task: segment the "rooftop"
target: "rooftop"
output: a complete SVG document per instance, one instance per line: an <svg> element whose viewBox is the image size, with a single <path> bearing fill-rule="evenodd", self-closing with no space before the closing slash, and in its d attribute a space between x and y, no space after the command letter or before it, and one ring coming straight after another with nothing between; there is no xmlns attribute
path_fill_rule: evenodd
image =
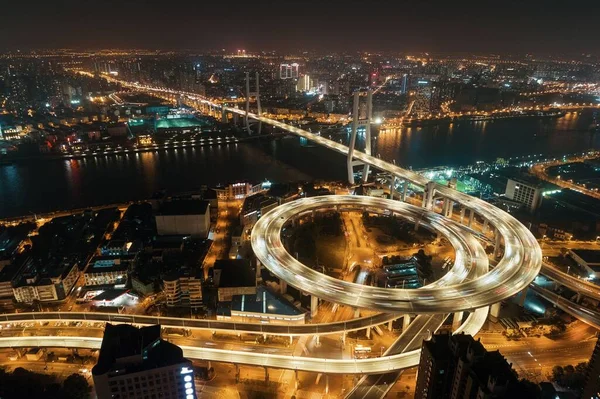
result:
<svg viewBox="0 0 600 399"><path fill-rule="evenodd" d="M114 325L107 323L105 329L97 363L92 370L92 375L101 375L113 370L118 370L124 374L168 366L185 362L182 349L160 338L161 330L160 325L138 328L125 324ZM135 361L131 357L138 357Z"/></svg>
<svg viewBox="0 0 600 399"><path fill-rule="evenodd" d="M177 215L205 215L207 212L209 206L209 202L207 201L192 199L180 199L176 200L172 200L164 202L161 206L159 212L156 213L159 215L168 215L172 216Z"/></svg>
<svg viewBox="0 0 600 399"><path fill-rule="evenodd" d="M250 261L243 259L220 259L215 261L214 266L215 278L215 282L220 288L233 287L251 287L256 286L256 272L255 268L251 266Z"/></svg>
<svg viewBox="0 0 600 399"><path fill-rule="evenodd" d="M272 292L264 287L260 286L257 290L257 294L247 295L233 295L231 303L231 311L258 313L292 316L300 315L304 313L297 308L285 298Z"/></svg>

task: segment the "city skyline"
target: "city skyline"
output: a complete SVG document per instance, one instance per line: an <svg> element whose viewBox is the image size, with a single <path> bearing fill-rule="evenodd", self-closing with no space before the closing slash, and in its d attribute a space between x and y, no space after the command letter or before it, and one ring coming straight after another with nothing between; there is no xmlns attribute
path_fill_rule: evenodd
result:
<svg viewBox="0 0 600 399"><path fill-rule="evenodd" d="M313 50L330 51L394 51L567 54L594 53L598 51L596 36L599 30L593 20L600 7L597 2L586 0L578 1L568 7L559 4L536 1L526 3L507 1L498 4L464 1L459 4L437 1L421 4L404 4L385 1L363 2L356 1L306 2L262 2L255 4L238 1L228 2L228 6L180 1L168 5L154 0L121 3L113 1L103 2L94 1L78 2L68 0L57 4L37 1L35 5L15 3L6 8L0 30L0 50L68 48L125 48L210 50L244 48L250 51L270 50L287 51Z"/></svg>

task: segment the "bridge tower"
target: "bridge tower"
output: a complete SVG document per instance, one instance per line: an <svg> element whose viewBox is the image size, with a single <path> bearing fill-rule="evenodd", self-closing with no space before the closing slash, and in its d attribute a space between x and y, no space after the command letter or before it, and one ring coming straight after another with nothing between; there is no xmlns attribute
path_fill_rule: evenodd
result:
<svg viewBox="0 0 600 399"><path fill-rule="evenodd" d="M249 134L251 132L249 122L250 97L255 97L256 101L257 109L257 115L260 117L262 114L262 110L260 101L259 84L259 74L260 73L256 72L255 77L255 91L253 92L250 91L250 77L249 72L245 72L246 80L246 102L245 115L244 117L245 127ZM259 128L258 132L260 133L262 123L263 122L259 121Z"/></svg>
<svg viewBox="0 0 600 399"><path fill-rule="evenodd" d="M365 126L365 153L371 156L371 131L372 109L372 90L368 89L366 92L356 91L354 93L353 108L352 117L353 115L351 134L347 161L348 175L348 180L350 184L354 184L354 166L364 166L362 179L363 183L367 182L369 171L369 165L354 160L353 155L355 147L357 134L359 126ZM366 94L366 111L364 117L360 118L360 104L361 94Z"/></svg>

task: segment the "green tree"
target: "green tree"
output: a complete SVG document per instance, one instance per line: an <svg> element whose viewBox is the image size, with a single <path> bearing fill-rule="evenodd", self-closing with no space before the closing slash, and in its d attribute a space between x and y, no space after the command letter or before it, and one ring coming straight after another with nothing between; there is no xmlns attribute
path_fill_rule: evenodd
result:
<svg viewBox="0 0 600 399"><path fill-rule="evenodd" d="M89 399L90 387L85 377L79 374L75 373L66 378L63 384L63 391L65 399Z"/></svg>

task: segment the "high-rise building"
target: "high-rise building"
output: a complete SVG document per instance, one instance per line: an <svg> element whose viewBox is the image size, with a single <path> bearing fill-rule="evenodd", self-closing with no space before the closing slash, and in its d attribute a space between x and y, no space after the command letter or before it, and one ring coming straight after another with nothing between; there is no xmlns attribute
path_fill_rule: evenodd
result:
<svg viewBox="0 0 600 399"><path fill-rule="evenodd" d="M479 341L474 340L470 335L463 335L437 334L429 341L423 342L417 378L415 394L416 399L508 398L515 399L534 397L525 385L520 383L512 367L498 351L488 352Z"/></svg>
<svg viewBox="0 0 600 399"><path fill-rule="evenodd" d="M299 64L295 63L289 64L285 63L287 64L281 64L280 67L280 79L295 79L299 77Z"/></svg>
<svg viewBox="0 0 600 399"><path fill-rule="evenodd" d="M600 399L600 339L598 339L596 343L595 347L588 364L588 368L585 385L583 390L582 399Z"/></svg>
<svg viewBox="0 0 600 399"><path fill-rule="evenodd" d="M192 363L183 357L183 352L181 348L160 338L161 325L138 328L126 324L114 325L107 322L97 363L91 370L98 399L118 398L123 399L161 398L180 399L196 399L196 394Z"/></svg>

